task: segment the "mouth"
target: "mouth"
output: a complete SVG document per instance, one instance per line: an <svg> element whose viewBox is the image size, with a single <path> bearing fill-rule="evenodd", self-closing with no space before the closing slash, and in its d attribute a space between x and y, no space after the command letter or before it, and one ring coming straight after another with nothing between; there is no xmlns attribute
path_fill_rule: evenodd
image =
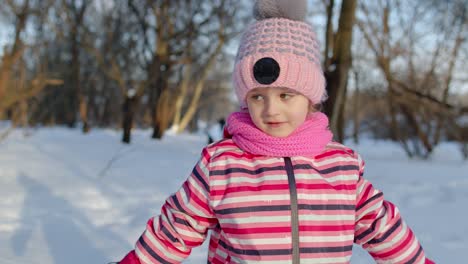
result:
<svg viewBox="0 0 468 264"><path fill-rule="evenodd" d="M271 127L279 127L285 123L283 122L266 122L267 125Z"/></svg>

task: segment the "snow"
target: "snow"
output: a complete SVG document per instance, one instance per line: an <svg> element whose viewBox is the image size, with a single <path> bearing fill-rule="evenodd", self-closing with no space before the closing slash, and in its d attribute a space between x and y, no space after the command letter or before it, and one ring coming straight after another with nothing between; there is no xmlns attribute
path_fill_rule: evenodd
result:
<svg viewBox="0 0 468 264"><path fill-rule="evenodd" d="M206 141L206 135L181 135L167 134L162 141L150 140L150 131L135 131L132 145L120 144L121 133L110 130L94 130L90 135L83 135L77 130L61 128L41 128L25 136L23 131L16 129L0 145L0 264L62 264L105 263L119 260L131 249L143 230L149 217L159 213L160 207L168 195L177 190L196 162ZM466 263L464 255L468 250L468 162L463 161L456 143L447 143L439 146L429 161L409 160L399 146L389 142L365 140L360 144L352 147L359 151L366 161L366 176L377 187L383 190L387 198L398 206L405 220L413 229L429 256L438 263ZM195 250L185 263L206 263L206 244ZM355 246L352 264L374 263L366 252Z"/></svg>

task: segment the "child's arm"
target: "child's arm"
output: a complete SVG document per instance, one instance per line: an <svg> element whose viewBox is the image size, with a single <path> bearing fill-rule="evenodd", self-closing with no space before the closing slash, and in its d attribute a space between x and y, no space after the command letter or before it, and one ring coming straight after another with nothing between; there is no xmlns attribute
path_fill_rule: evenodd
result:
<svg viewBox="0 0 468 264"><path fill-rule="evenodd" d="M133 250L130 252L119 262L107 263L110 264L141 264L141 263L136 255L134 250Z"/></svg>
<svg viewBox="0 0 468 264"><path fill-rule="evenodd" d="M357 185L356 225L355 228L355 242L367 250L377 263L433 263L431 260L427 259L422 247L410 228L406 224L401 217L398 208L390 202L384 200L383 193L373 188L372 184L362 177L364 169L364 162L361 161L360 168L360 176Z"/></svg>
<svg viewBox="0 0 468 264"><path fill-rule="evenodd" d="M174 194L168 198L162 208L160 216L152 218L148 221L146 229L136 244L134 252L130 252L119 264L159 263L179 263L189 256L192 248L201 245L206 238L208 229L213 228L217 223L210 206L209 173L207 165L210 158L208 152L204 150L200 161L194 168L190 176L179 190Z"/></svg>

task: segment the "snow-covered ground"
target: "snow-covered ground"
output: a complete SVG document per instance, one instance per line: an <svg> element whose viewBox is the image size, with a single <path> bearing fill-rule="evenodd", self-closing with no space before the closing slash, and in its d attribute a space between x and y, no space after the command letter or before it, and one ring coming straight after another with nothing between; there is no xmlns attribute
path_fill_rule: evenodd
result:
<svg viewBox="0 0 468 264"><path fill-rule="evenodd" d="M82 135L79 131L60 128L42 128L25 137L22 131L16 130L4 141L0 143L0 264L64 264L105 263L118 260L130 250L144 228L147 218L159 212L159 208L169 194L177 190L194 165L207 139L202 135L167 135L160 143L149 139L150 131L136 131L133 136L133 144L128 146L120 144L121 133L109 130L95 130L89 135ZM428 161L409 160L398 146L387 142L367 140L355 147L367 161L366 177L385 193L387 199L398 205L404 217L421 241L428 255L438 263L467 263L468 241L468 162L462 160L460 153L455 144L444 144L437 148L432 159ZM206 263L206 245L196 249L185 263ZM352 263L374 263L363 250L356 246Z"/></svg>

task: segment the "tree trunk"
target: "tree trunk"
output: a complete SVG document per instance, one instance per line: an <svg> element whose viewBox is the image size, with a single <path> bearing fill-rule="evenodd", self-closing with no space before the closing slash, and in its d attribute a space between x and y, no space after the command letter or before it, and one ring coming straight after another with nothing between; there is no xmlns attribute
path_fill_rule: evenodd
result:
<svg viewBox="0 0 468 264"><path fill-rule="evenodd" d="M177 132L180 133L185 130L188 125L195 114L197 110L199 102L204 86L207 77L209 72L215 63L217 57L220 53L225 42L224 38L220 34L220 37L217 46L206 63L203 67L200 73L200 76L195 85L194 91L194 95L193 95L187 110L185 114L177 128Z"/></svg>
<svg viewBox="0 0 468 264"><path fill-rule="evenodd" d="M449 62L449 66L447 71L447 75L444 84L444 88L442 100L442 103L447 103L449 95L450 86L452 82L455 66L461 46L464 40L463 37L463 30L464 26L460 24L456 40L453 48L451 52L451 56ZM437 126L435 135L433 140L433 144L436 145L439 143L441 135L441 130L443 129L444 121L445 117L441 115L437 120Z"/></svg>
<svg viewBox="0 0 468 264"><path fill-rule="evenodd" d="M332 43L333 43L334 36L333 27L333 13L335 2L334 0L330 0L327 6L327 16L326 35L326 39L324 55L325 60L324 65L324 70L327 71L332 62L331 63L330 51L333 47Z"/></svg>
<svg viewBox="0 0 468 264"><path fill-rule="evenodd" d="M162 104L163 102L163 98L162 98L165 91L159 91L160 93L155 101L154 105L152 108L151 116L152 118L152 122L153 132L151 138L154 139L160 139L163 137L164 131L166 128L163 127L162 123L162 119L164 119L163 114L161 110L164 108Z"/></svg>
<svg viewBox="0 0 468 264"><path fill-rule="evenodd" d="M25 46L22 41L21 36L26 27L26 24L30 14L30 10L29 9L30 5L30 1L24 1L21 7L17 10L20 13L16 13L15 21L14 36L14 41L10 52L7 52L7 49L4 49L4 53L0 65L0 112L4 111L9 108L8 102L2 104L2 100L9 96L8 91L9 80L11 82L13 65L19 61L24 52Z"/></svg>
<svg viewBox="0 0 468 264"><path fill-rule="evenodd" d="M29 117L28 112L29 108L28 104L26 100L24 100L20 102L20 122L22 127L26 129L29 125Z"/></svg>
<svg viewBox="0 0 468 264"><path fill-rule="evenodd" d="M66 108L67 113L66 117L67 117L66 123L67 123L69 127L75 127L76 117L79 112L81 92L80 79L80 67L79 60L80 52L78 44L78 39L76 26L73 31L71 53L72 53L71 68L72 66L71 78L70 83L71 81L71 89L72 89L69 93L70 99L70 105Z"/></svg>
<svg viewBox="0 0 468 264"><path fill-rule="evenodd" d="M359 110L360 102L360 97L359 84L360 86L359 79L359 74L356 70L355 75L355 88L353 104L353 139L355 144L359 143L360 120L360 114Z"/></svg>
<svg viewBox="0 0 468 264"><path fill-rule="evenodd" d="M88 121L88 108L87 101L84 96L80 96L79 105L80 118L82 122L82 132L86 134L87 133L89 133L90 129L90 127Z"/></svg>
<svg viewBox="0 0 468 264"><path fill-rule="evenodd" d="M6 56L5 54L1 61L0 66L0 102L6 93L6 89L8 84L7 81L11 75L10 70L10 65L8 65L8 62L5 57ZM1 101L0 104L0 111L2 111L1 106Z"/></svg>
<svg viewBox="0 0 468 264"><path fill-rule="evenodd" d="M130 97L126 96L124 104L122 110L123 108L123 133L122 142L125 143L129 144L131 141L131 132L133 125L133 119L136 111L137 99L136 97Z"/></svg>
<svg viewBox="0 0 468 264"><path fill-rule="evenodd" d="M153 117L154 119L153 135L152 136L153 139L161 139L169 126L171 120L173 116L173 107L171 104L171 96L169 90L165 89L161 94L158 101L157 106L156 115Z"/></svg>
<svg viewBox="0 0 468 264"><path fill-rule="evenodd" d="M430 142L427 134L422 130L418 121L416 118L415 114L408 106L401 104L401 108L403 113L406 118L408 123L413 129L420 141L423 145L425 149L425 153L423 154L423 158L428 158L430 154L431 154L433 150L433 146Z"/></svg>
<svg viewBox="0 0 468 264"><path fill-rule="evenodd" d="M84 99L81 83L81 73L80 54L81 56L80 30L83 26L83 21L84 15L87 7L88 1L81 1L81 6L78 7L76 6L79 2L72 3L70 12L73 18L71 33L71 53L72 57L71 64L72 62L71 83L72 91L69 92L71 96L70 101L71 105L70 106L67 123L68 123L70 127L74 127L77 120L77 116L80 117L83 124L83 132L86 133L88 129L84 127L87 126L87 121L85 116L84 119L81 111L84 103L83 101Z"/></svg>
<svg viewBox="0 0 468 264"><path fill-rule="evenodd" d="M174 110L174 114L173 125L177 127L177 131L182 117L182 112L184 100L186 98L188 90L189 82L191 78L192 72L192 62L189 62L188 64L184 66L184 72L183 70L182 80L179 86L179 92L176 97L177 97L176 100Z"/></svg>
<svg viewBox="0 0 468 264"><path fill-rule="evenodd" d="M338 32L337 32L336 36L333 55L332 65L336 65L332 71L326 69L327 89L329 97L324 106L325 112L330 117L330 127L337 137L339 141L343 141L344 130L343 132L344 125L338 122L343 122L340 116L344 106L346 93L346 86L348 79L348 72L352 64L351 51L353 24L355 20L356 0L342 1Z"/></svg>

